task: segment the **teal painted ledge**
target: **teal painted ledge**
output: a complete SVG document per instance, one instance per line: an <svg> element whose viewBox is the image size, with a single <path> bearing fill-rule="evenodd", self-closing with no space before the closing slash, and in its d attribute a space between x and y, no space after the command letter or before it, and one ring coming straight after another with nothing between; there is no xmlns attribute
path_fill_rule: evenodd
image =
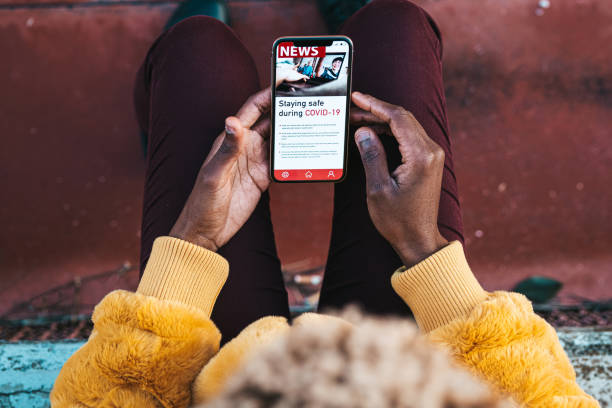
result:
<svg viewBox="0 0 612 408"><path fill-rule="evenodd" d="M45 341L43 342L20 342L14 343L0 342L0 408L42 408L49 407L48 395L59 372L65 362L85 341Z"/></svg>
<svg viewBox="0 0 612 408"><path fill-rule="evenodd" d="M66 359L82 345L84 341L55 341L51 342L22 342L12 343L0 342L0 408L38 408L49 407L48 396L54 381ZM612 328L600 329L587 328L585 329L559 329L559 337L576 370L578 381L585 391L597 398L603 407L612 407Z"/></svg>

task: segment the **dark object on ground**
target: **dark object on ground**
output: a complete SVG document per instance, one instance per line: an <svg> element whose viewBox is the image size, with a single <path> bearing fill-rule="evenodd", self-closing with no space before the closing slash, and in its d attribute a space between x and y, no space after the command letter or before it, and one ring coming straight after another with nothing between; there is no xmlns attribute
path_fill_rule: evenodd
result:
<svg viewBox="0 0 612 408"><path fill-rule="evenodd" d="M539 276L533 276L520 281L512 290L512 291L523 294L531 301L535 303L545 303L554 298L564 285L555 279Z"/></svg>
<svg viewBox="0 0 612 408"><path fill-rule="evenodd" d="M191 16L200 15L209 16L219 20L228 25L230 25L230 14L225 0L184 0L176 9L166 24L164 28L167 29L179 22Z"/></svg>
<svg viewBox="0 0 612 408"><path fill-rule="evenodd" d="M326 23L330 33L335 34L346 20L359 9L371 0L318 0L319 8L321 13Z"/></svg>

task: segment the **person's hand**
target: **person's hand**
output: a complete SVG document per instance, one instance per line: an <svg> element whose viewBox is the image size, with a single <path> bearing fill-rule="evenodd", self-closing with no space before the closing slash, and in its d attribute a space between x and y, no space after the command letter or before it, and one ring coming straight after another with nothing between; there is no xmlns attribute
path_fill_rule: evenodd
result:
<svg viewBox="0 0 612 408"><path fill-rule="evenodd" d="M225 121L225 130L216 139L198 175L193 189L180 215L171 231L170 235L193 243L214 251L228 242L233 235L242 227L254 210L262 194L270 185L268 140L270 124L269 116L262 117L270 108L270 87L250 97L234 117L228 117Z"/></svg>
<svg viewBox="0 0 612 408"><path fill-rule="evenodd" d="M448 244L437 229L437 219L444 160L444 152L427 134L412 114L401 107L387 103L365 94L354 92L351 99L358 108L351 115L351 122L372 124L372 127L360 127L355 133L355 139L360 152L366 175L367 205L372 220L378 231L393 247L407 267L414 265ZM403 162L390 174L383 145L373 128L380 133L390 133L397 139Z"/></svg>
<svg viewBox="0 0 612 408"><path fill-rule="evenodd" d="M292 82L305 81L309 79L309 77L300 73L295 69L288 68L290 69L284 69L278 70L276 77L276 87L284 81L288 82Z"/></svg>

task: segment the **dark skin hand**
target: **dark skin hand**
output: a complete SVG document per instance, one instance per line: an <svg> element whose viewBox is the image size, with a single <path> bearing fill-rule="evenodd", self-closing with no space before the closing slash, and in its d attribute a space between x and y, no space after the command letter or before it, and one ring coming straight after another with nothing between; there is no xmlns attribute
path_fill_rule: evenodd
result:
<svg viewBox="0 0 612 408"><path fill-rule="evenodd" d="M438 232L437 217L444 158L443 150L426 135L425 131L411 114L402 108L379 100L371 96L355 92L351 97L357 108L351 109L351 123L368 125L356 130L355 139L360 151L366 174L368 209L374 224L383 237L389 241L406 266L412 266L449 243ZM170 235L193 243L214 251L228 242L250 217L262 194L269 186L269 140L270 121L267 114L270 108L270 88L251 96L235 116L226 118L225 129L217 138L197 177L194 187ZM392 135L398 140L403 163L389 175L385 153L377 133Z"/></svg>
<svg viewBox="0 0 612 408"><path fill-rule="evenodd" d="M351 99L359 109L354 109L351 115L352 122L356 124L366 123L372 125L358 128L355 134L355 140L360 152L366 175L367 202L369 213L374 224L383 237L390 243L405 265L409 268L448 244L437 229L437 219L445 152L429 137L413 115L402 107L390 104L365 94L354 92ZM384 149L377 133L391 133L397 139L403 162L390 174Z"/></svg>
<svg viewBox="0 0 612 408"><path fill-rule="evenodd" d="M270 122L267 112L270 108L270 87L250 97L236 115L225 120L225 131L218 136L198 175L193 189L181 213L169 235L188 241L214 251L228 242L250 217L262 194L269 186L269 147L268 141Z"/></svg>

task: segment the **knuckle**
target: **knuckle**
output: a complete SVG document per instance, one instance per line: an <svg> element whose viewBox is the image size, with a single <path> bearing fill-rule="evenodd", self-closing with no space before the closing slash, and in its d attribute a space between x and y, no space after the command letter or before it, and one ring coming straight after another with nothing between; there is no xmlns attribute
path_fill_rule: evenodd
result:
<svg viewBox="0 0 612 408"><path fill-rule="evenodd" d="M404 116L405 116L413 121L418 122L416 118L411 111L407 110L404 109Z"/></svg>
<svg viewBox="0 0 612 408"><path fill-rule="evenodd" d="M433 150L429 150L425 152L424 152L422 156L422 164L427 168L433 166L436 161L436 155Z"/></svg>
<svg viewBox="0 0 612 408"><path fill-rule="evenodd" d="M256 95L252 95L248 97L246 103L245 101L245 105L247 105L248 106L253 104L255 99Z"/></svg>
<svg viewBox="0 0 612 408"><path fill-rule="evenodd" d="M380 200L386 198L390 190L390 183L387 181L381 181L379 182L373 182L368 184L367 193L369 199L376 200Z"/></svg>
<svg viewBox="0 0 612 408"><path fill-rule="evenodd" d="M443 149L440 146L436 145L434 149L434 154L435 158L438 163L443 163L445 159L445 153Z"/></svg>
<svg viewBox="0 0 612 408"><path fill-rule="evenodd" d="M405 116L408 113L403 107L399 106L396 105L391 108L391 112L390 113L392 118L397 119L398 119Z"/></svg>
<svg viewBox="0 0 612 408"><path fill-rule="evenodd" d="M415 118L412 113L401 106L395 106L392 110L390 117L392 121L398 124L408 125L414 128L414 123L417 122Z"/></svg>
<svg viewBox="0 0 612 408"><path fill-rule="evenodd" d="M421 172L425 172L431 168L434 160L434 154L430 151L424 151L417 155L412 164L414 169Z"/></svg>
<svg viewBox="0 0 612 408"><path fill-rule="evenodd" d="M377 162L379 158L381 155L381 153L379 149L375 147L371 147L369 148L363 152L363 160L366 165L371 165Z"/></svg>
<svg viewBox="0 0 612 408"><path fill-rule="evenodd" d="M435 170L443 164L445 155L443 150L438 147L434 147L436 148L425 150L427 151L422 152L414 162L414 168L423 172L427 172Z"/></svg>
<svg viewBox="0 0 612 408"><path fill-rule="evenodd" d="M261 91L253 96L253 103L256 107L261 113L265 113L267 111L270 99L270 94L268 89Z"/></svg>
<svg viewBox="0 0 612 408"><path fill-rule="evenodd" d="M259 98L253 101L254 105L256 108L260 113L261 114L265 113L266 110L264 102L261 98Z"/></svg>
<svg viewBox="0 0 612 408"><path fill-rule="evenodd" d="M384 187L379 183L373 183L368 189L367 194L369 199L375 200L379 200L383 198L385 194L384 191Z"/></svg>

